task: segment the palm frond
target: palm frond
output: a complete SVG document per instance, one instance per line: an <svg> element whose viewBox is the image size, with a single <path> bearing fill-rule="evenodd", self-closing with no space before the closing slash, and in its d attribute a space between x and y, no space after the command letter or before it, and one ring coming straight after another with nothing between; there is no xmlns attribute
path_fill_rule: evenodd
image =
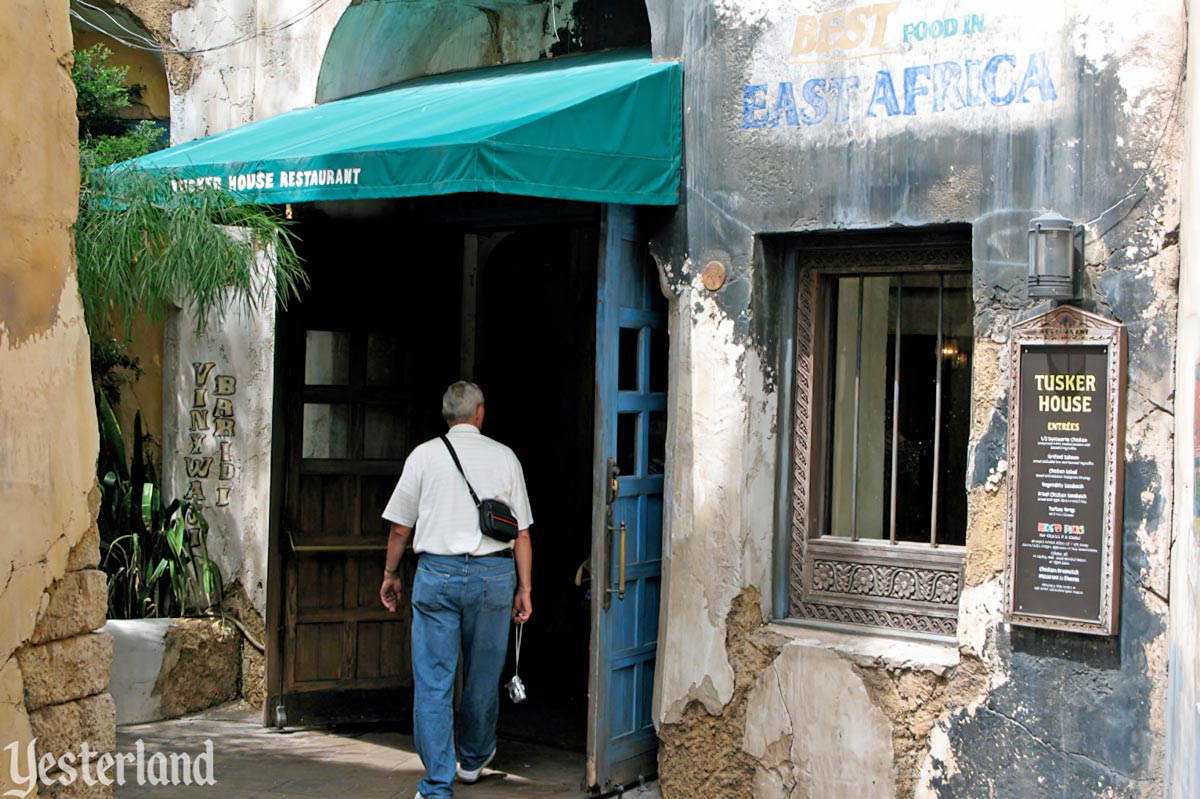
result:
<svg viewBox="0 0 1200 799"><path fill-rule="evenodd" d="M308 284L288 223L270 206L242 203L240 198L225 189L206 185L176 191L169 177L129 167L86 171L81 189L79 215L75 228L80 287L88 328L94 337L107 334L112 309L125 320L127 336L138 309L157 321L170 307L183 306L193 314L199 331L223 321L227 307L239 307L252 315L276 300L283 306ZM268 264L269 274L259 265Z"/></svg>

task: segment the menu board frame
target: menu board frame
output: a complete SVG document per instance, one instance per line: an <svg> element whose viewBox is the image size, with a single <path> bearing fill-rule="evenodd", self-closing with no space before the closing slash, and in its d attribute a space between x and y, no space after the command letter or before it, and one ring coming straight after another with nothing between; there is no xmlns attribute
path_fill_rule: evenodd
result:
<svg viewBox="0 0 1200 799"><path fill-rule="evenodd" d="M1124 473L1124 435L1127 347L1126 327L1103 316L1071 306L1060 306L1012 326L1009 346L1010 398L1008 444L1009 465L1005 578L1006 620L1011 624L1105 636L1116 635L1119 620L1121 544ZM1099 568L1078 587L1085 592L1098 592L1099 614L1093 618L1083 618L1078 615L1022 612L1017 608L1034 603L1020 593L1018 569L1018 549L1033 537L1032 508L1037 497L1020 496L1022 471L1034 469L1032 452L1022 452L1022 420L1036 414L1038 395L1021 389L1030 387L1022 380L1023 355L1052 349L1060 352L1063 347L1103 348L1107 361L1106 379L1102 395L1091 398L1094 404L1104 403L1104 423L1103 486L1092 485L1085 491L1088 509L1094 510L1094 502L1103 504L1102 541L1098 548Z"/></svg>

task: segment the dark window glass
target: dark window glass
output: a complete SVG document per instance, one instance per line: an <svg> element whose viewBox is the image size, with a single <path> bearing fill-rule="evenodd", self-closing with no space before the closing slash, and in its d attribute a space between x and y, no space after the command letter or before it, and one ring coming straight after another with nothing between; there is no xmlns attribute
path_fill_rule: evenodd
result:
<svg viewBox="0 0 1200 799"><path fill-rule="evenodd" d="M368 404L365 408L363 442L363 457L367 459L403 459L406 453L406 427L407 419L402 406Z"/></svg>
<svg viewBox="0 0 1200 799"><path fill-rule="evenodd" d="M640 329L634 328L620 328L619 333L619 340L618 391L637 391L639 387L638 383L639 361L639 337Z"/></svg>
<svg viewBox="0 0 1200 799"><path fill-rule="evenodd" d="M902 274L837 276L829 281L825 295L829 304L828 363L829 367L825 534L867 540L889 540L929 543L935 535L938 544L965 544L966 499L965 478L970 406L970 364L973 336L973 307L969 272L911 272Z"/></svg>
<svg viewBox="0 0 1200 799"><path fill-rule="evenodd" d="M398 385L401 371L400 356L400 343L397 337L388 335L368 334L367 339L366 385L374 387L389 387Z"/></svg>
<svg viewBox="0 0 1200 799"><path fill-rule="evenodd" d="M653 411L648 414L648 474L663 474L665 469L665 449L667 422L667 417L665 411Z"/></svg>
<svg viewBox="0 0 1200 799"><path fill-rule="evenodd" d="M305 385L345 385L349 384L350 348L350 333L335 331L310 330L306 332L305 353Z"/></svg>
<svg viewBox="0 0 1200 799"><path fill-rule="evenodd" d="M341 459L350 457L350 406L345 404L305 403L303 409L302 457L317 459Z"/></svg>
<svg viewBox="0 0 1200 799"><path fill-rule="evenodd" d="M650 382L649 391L654 392L666 392L668 388L668 350L669 336L665 329L648 330L646 334L650 336Z"/></svg>
<svg viewBox="0 0 1200 799"><path fill-rule="evenodd" d="M619 413L617 421L617 463L621 475L628 476L637 474L637 440L639 413Z"/></svg>

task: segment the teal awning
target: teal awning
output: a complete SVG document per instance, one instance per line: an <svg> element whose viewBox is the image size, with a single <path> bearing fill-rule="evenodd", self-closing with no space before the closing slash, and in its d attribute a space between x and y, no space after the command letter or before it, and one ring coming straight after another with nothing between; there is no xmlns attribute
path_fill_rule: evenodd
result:
<svg viewBox="0 0 1200 799"><path fill-rule="evenodd" d="M675 62L654 63L644 51L614 51L435 76L276 116L160 151L126 163L185 179L216 181L245 195L247 200L275 203L405 197L470 192L490 192L608 203L668 205L678 203L681 163L681 67Z"/></svg>

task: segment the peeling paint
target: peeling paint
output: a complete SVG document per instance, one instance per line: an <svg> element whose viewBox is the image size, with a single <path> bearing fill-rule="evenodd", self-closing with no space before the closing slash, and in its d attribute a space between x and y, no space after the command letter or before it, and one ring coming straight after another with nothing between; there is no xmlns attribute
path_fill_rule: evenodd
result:
<svg viewBox="0 0 1200 799"><path fill-rule="evenodd" d="M928 746L930 733L948 707L961 707L977 701L985 695L989 685L989 678L984 662L967 655L952 669L907 666L901 667L892 666L881 660L869 665L856 665L855 670L861 677L873 702L890 719L896 774L895 794L898 799L912 799Z"/></svg>
<svg viewBox="0 0 1200 799"><path fill-rule="evenodd" d="M661 638L656 687L664 797L884 796L1003 799L1014 796L1148 796L1161 787L1166 681L1165 634L1175 475L1161 455L1174 447L1176 317L1181 233L1179 67L1184 53L1179 4L1150 0L1133 20L1121 4L1019 2L977 6L903 0L897 21L984 12L986 38L907 45L870 61L795 64L792 51L798 16L837 10L836 4L747 0L651 0L643 5L554 0L460 26L428 21L429 50L398 26L385 45L406 48L392 60L377 58L338 21L382 12L382 3L335 1L286 34L192 60L187 80L174 82L174 138L185 139L326 99L325 85L375 86L429 69L555 56L598 46L623 8L645 9L656 58L682 58L687 172L680 207L647 214L671 305L671 385ZM761 616L769 604L777 389L791 368L778 360L785 252L799 233L969 223L976 308L969 468L964 476L969 524L957 647L915 647L906 658L879 655L900 648L895 639L864 635L852 646L805 635L778 642ZM1006 626L1001 614L1009 398L1004 354L1010 325L1031 307L1025 285L1028 220L1050 207L1086 225L1086 303L1127 323L1130 343L1125 539L1121 636L1102 641ZM1057 99L808 125L743 128L743 87L887 71L901 77L908 68L1013 53L1045 52ZM253 0L219 3L195 0L172 11L171 30L180 45L197 46L294 13L295 3L265 9ZM874 749L865 753L828 733L831 710L814 702L801 662L832 675ZM853 777L885 783L848 787L820 765L836 758L865 765ZM711 259L726 265L727 281L717 293L702 288L698 272ZM366 54L361 74L343 57L356 46Z"/></svg>
<svg viewBox="0 0 1200 799"><path fill-rule="evenodd" d="M1174 371L1168 345L1175 340L1178 217L1179 109L1174 101L1183 51L1177 4L1155 2L1134 25L1115 4L1046 6L1023 1L986 9L988 53L1021 46L1047 52L1059 98L1053 105L1022 107L1017 114L907 119L891 129L880 123L742 129L741 86L856 74L856 64L795 65L790 50L799 15L837 11L826 3L687 2L688 28L666 34L684 56L687 151L689 164L684 206L659 235L657 246L688 328L685 382L705 380L733 416L775 396L778 292L788 238L780 236L764 247L762 235L959 222L971 223L976 306L965 585L959 616L959 642L972 689L944 698L932 724L924 710L889 704L900 796L989 797L1056 795L1054 784L1023 781L1013 774L1063 767L1095 796L1154 784L1163 733L1156 708L1165 694L1161 606L1169 551L1171 469L1155 456L1172 447ZM1009 325L1030 308L1025 288L1028 221L1048 207L1088 224L1086 291L1096 307L1126 322L1130 333L1130 395L1122 652L1139 654L1113 660L1107 647L1009 627L1002 621L1009 405L1006 354ZM727 570L725 549L770 540L770 520L745 525L749 538L728 536L729 515L746 520L751 511L726 495L720 512L697 516L683 494L670 532L674 564L665 600L699 642L725 637L724 621L688 610L746 585L768 586ZM722 650L680 643L683 665L664 655L662 669L687 679L660 681L664 720L686 726L676 703L727 671ZM727 439L709 441L710 414L698 414L678 467L698 497L730 484L721 467L738 462ZM779 720L747 735L747 751L757 756L755 796L799 796L802 764L777 762L788 725ZM932 695L938 682L916 663L910 671L864 670L879 696ZM956 41L925 51L910 49L883 62L896 72L908 63L959 58L968 44ZM712 257L727 265L727 287L713 295L698 287L698 267ZM905 2L898 13L910 18L956 16L963 7ZM815 717L791 714L792 737L828 734ZM806 677L780 671L778 661L761 674L760 703L772 685ZM1123 720L1099 729L1086 726L1096 712ZM735 375L715 377L712 361L738 364ZM760 444L749 432L738 446L748 450ZM690 402L676 406L677 415L696 411ZM692 563L719 564L705 574ZM1146 730L1132 742L1129 728ZM749 369L763 373L756 387ZM663 767L675 756L664 748ZM1063 688L1072 675L1080 687Z"/></svg>
<svg viewBox="0 0 1200 799"><path fill-rule="evenodd" d="M743 750L746 734L747 695L759 681L759 676L774 658L780 642L762 635L761 598L754 589L746 589L734 599L726 621L726 648L734 675L734 689L728 701L714 714L698 702L690 702L679 715L679 721L660 726L662 753L659 776L664 796L685 796L697 799L723 799L738 794L754 780L755 759ZM760 745L764 752L772 746L764 742Z"/></svg>

